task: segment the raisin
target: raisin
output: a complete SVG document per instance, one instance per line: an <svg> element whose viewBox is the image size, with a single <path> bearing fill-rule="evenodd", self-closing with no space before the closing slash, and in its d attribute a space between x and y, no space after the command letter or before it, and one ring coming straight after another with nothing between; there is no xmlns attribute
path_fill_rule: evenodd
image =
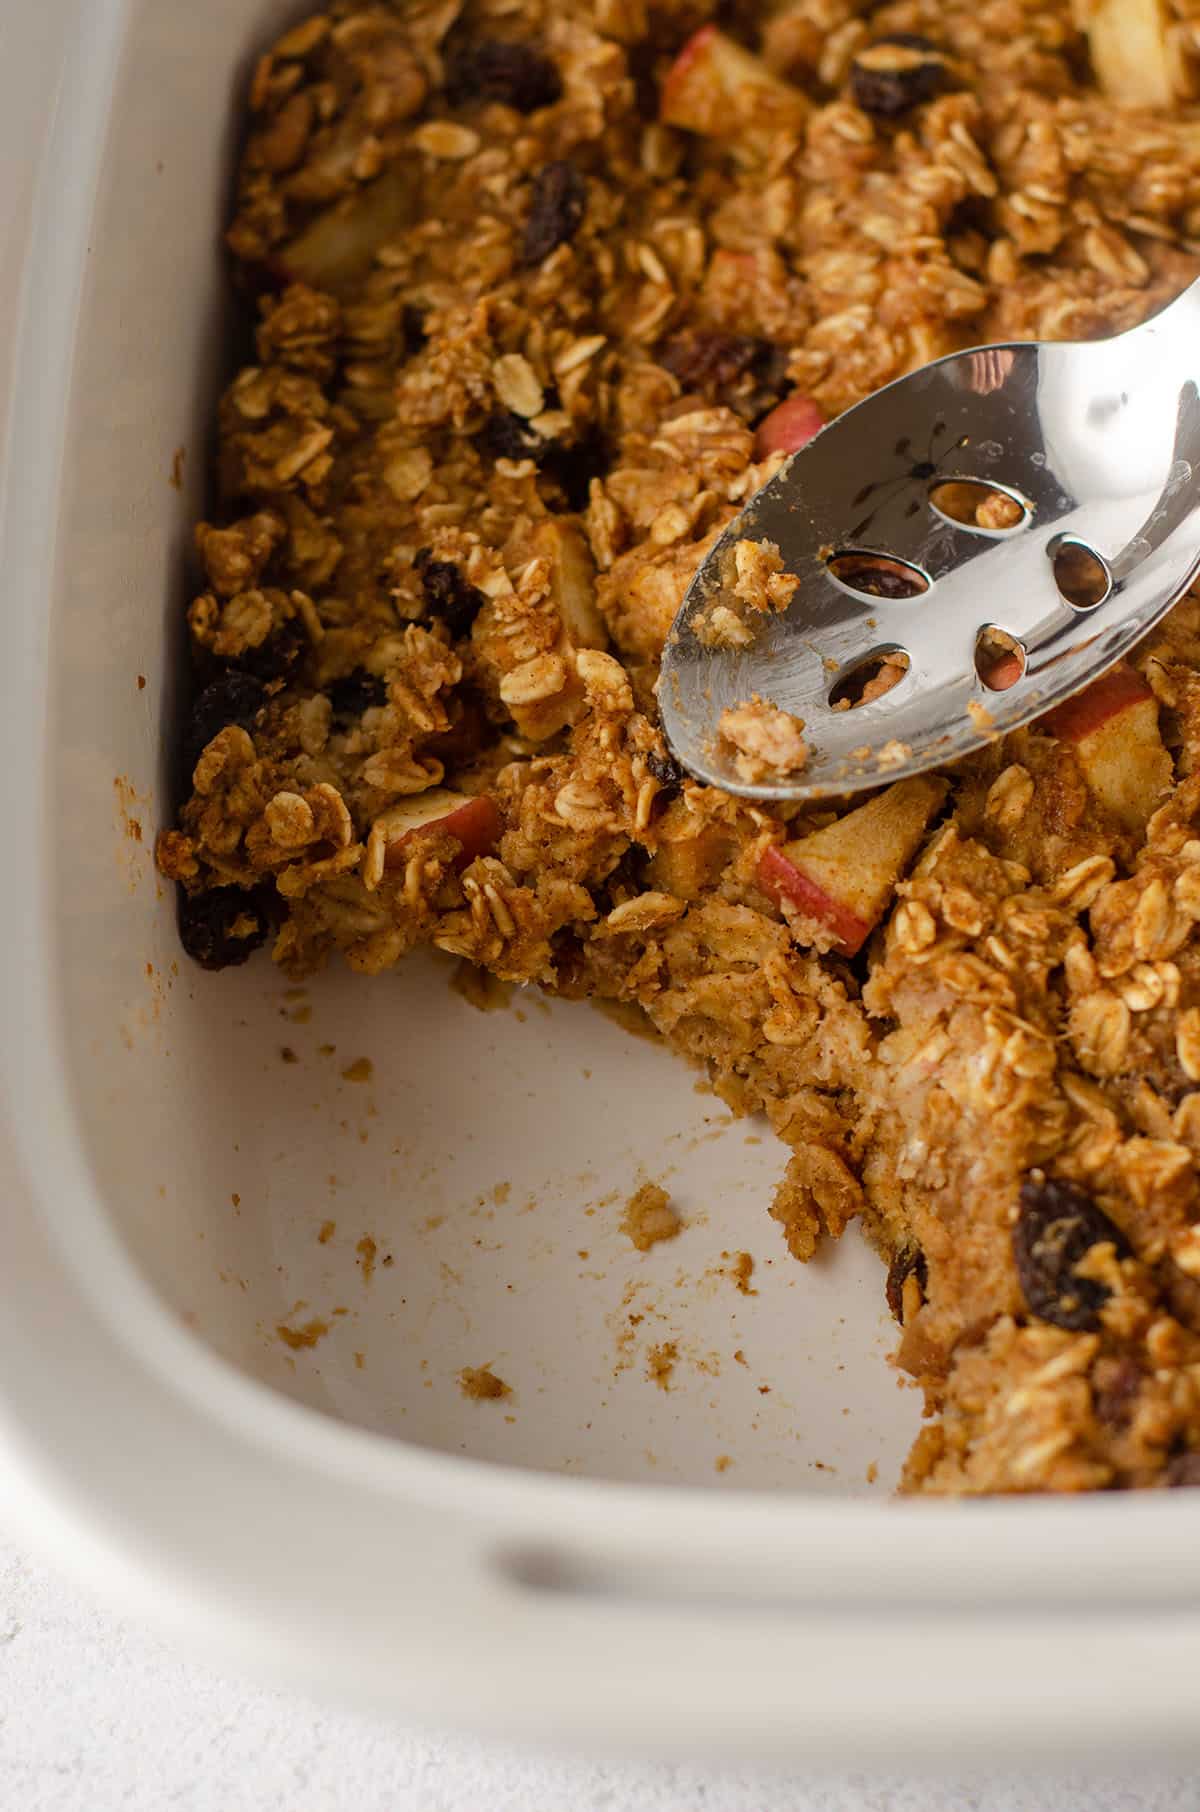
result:
<svg viewBox="0 0 1200 1812"><path fill-rule="evenodd" d="M331 682L326 688L335 721L346 722L360 718L367 709L386 705L388 696L387 684L383 679L359 667L348 674Z"/></svg>
<svg viewBox="0 0 1200 1812"><path fill-rule="evenodd" d="M660 754L656 751L650 751L646 757L646 766L652 776L659 782L661 790L657 798L674 797L680 792L685 776L683 768L669 753Z"/></svg>
<svg viewBox="0 0 1200 1812"><path fill-rule="evenodd" d="M1096 1244L1111 1243L1120 1257L1128 1256L1129 1247L1120 1231L1085 1190L1072 1183L1046 1177L1040 1170L1032 1170L1021 1185L1019 1213L1012 1234L1014 1259L1021 1287L1031 1314L1070 1331L1093 1331L1100 1325L1100 1311L1110 1295L1109 1287L1096 1279L1078 1276L1076 1268Z"/></svg>
<svg viewBox="0 0 1200 1812"><path fill-rule="evenodd" d="M463 47L447 59L445 86L446 98L455 106L478 100L497 101L527 114L556 102L562 95L562 81L554 62L530 45L492 40L481 40Z"/></svg>
<svg viewBox="0 0 1200 1812"><path fill-rule="evenodd" d="M760 388L760 392L772 398L780 396L788 387L789 354L787 348L770 341L760 340L750 369Z"/></svg>
<svg viewBox="0 0 1200 1812"><path fill-rule="evenodd" d="M421 755L429 755L440 761L447 770L461 769L477 759L490 737L490 728L483 702L478 694L464 687L452 694L445 702L450 721L446 730L438 732L420 743Z"/></svg>
<svg viewBox="0 0 1200 1812"><path fill-rule="evenodd" d="M490 414L476 437L476 445L485 459L533 460L542 475L556 483L569 510L578 512L588 507L591 479L604 476L611 462L611 450L604 436L595 428L587 429L575 441L549 440L539 435L524 417L501 409Z"/></svg>
<svg viewBox="0 0 1200 1812"><path fill-rule="evenodd" d="M1164 1481L1169 1488L1193 1488L1200 1487L1200 1451L1184 1451L1174 1456L1168 1463L1164 1471Z"/></svg>
<svg viewBox="0 0 1200 1812"><path fill-rule="evenodd" d="M544 456L548 443L533 430L526 419L510 411L498 410L489 415L477 437L477 445L484 456L491 459L504 458L514 460L532 458L537 462Z"/></svg>
<svg viewBox="0 0 1200 1812"><path fill-rule="evenodd" d="M405 303L402 308L401 320L406 350L410 353L418 351L427 343L427 312L414 303Z"/></svg>
<svg viewBox="0 0 1200 1812"><path fill-rule="evenodd" d="M191 707L183 740L183 752L189 777L206 745L224 728L232 724L248 729L266 699L264 683L252 674L230 669L208 684L199 694Z"/></svg>
<svg viewBox="0 0 1200 1812"><path fill-rule="evenodd" d="M532 204L523 242L522 261L528 268L540 264L560 245L569 242L575 235L584 217L588 186L579 171L566 159L547 164L534 179Z"/></svg>
<svg viewBox="0 0 1200 1812"><path fill-rule="evenodd" d="M660 106L660 87L657 72L658 54L653 44L646 39L626 48L626 64L628 75L633 84L635 109L642 120L648 122L658 122Z"/></svg>
<svg viewBox="0 0 1200 1812"><path fill-rule="evenodd" d="M298 662L307 646L307 638L302 624L297 617L283 623L259 646L248 650L233 663L238 670L265 682L284 678Z"/></svg>
<svg viewBox="0 0 1200 1812"><path fill-rule="evenodd" d="M1126 1357L1099 1359L1095 1365L1092 1383L1094 1409L1098 1419L1110 1428L1121 1429L1129 1425L1138 1396L1144 1381L1144 1373L1134 1361Z"/></svg>
<svg viewBox="0 0 1200 1812"><path fill-rule="evenodd" d="M595 428L585 431L575 442L554 441L546 444L540 463L543 474L558 483L569 511L580 512L587 508L590 498L590 486L593 479L603 477L611 463L611 451L604 436Z"/></svg>
<svg viewBox="0 0 1200 1812"><path fill-rule="evenodd" d="M217 970L242 964L266 940L272 920L263 889L249 891L236 886L224 886L191 895L180 887L178 902L178 924L181 943L186 953L205 969Z"/></svg>
<svg viewBox="0 0 1200 1812"><path fill-rule="evenodd" d="M916 1245L908 1244L898 1249L891 1262L887 1275L885 1290L888 1306L895 1320L903 1327L904 1321L903 1307L904 1295L904 1286L909 1276L915 1275L923 1295L927 1284L927 1264L923 1252Z"/></svg>
<svg viewBox="0 0 1200 1812"><path fill-rule="evenodd" d="M726 387L751 368L771 344L755 337L730 334L715 330L696 330L674 337L664 348L660 361L685 387L705 390Z"/></svg>
<svg viewBox="0 0 1200 1812"><path fill-rule="evenodd" d="M588 983L588 969L584 958L582 941L574 930L564 929L554 934L551 939L554 994L570 999L583 999L590 991Z"/></svg>
<svg viewBox="0 0 1200 1812"><path fill-rule="evenodd" d="M852 99L865 112L879 118L893 118L932 98L941 87L945 73L944 56L931 41L916 34L894 33L877 39L857 52L851 65L850 86Z"/></svg>
<svg viewBox="0 0 1200 1812"><path fill-rule="evenodd" d="M598 893L597 904L602 914L606 914L616 906L646 890L646 869L649 858L646 848L641 844L634 842L629 844L610 871Z"/></svg>
<svg viewBox="0 0 1200 1812"><path fill-rule="evenodd" d="M427 548L416 555L415 564L420 574L425 598L431 613L442 621L455 639L467 634L485 600L484 594L465 579L455 563L434 559Z"/></svg>
<svg viewBox="0 0 1200 1812"><path fill-rule="evenodd" d="M728 405L753 426L778 403L787 385L788 351L774 342L757 336L731 334L718 330L694 329L673 337L659 354L659 362L674 374L686 390L698 391L714 401Z"/></svg>

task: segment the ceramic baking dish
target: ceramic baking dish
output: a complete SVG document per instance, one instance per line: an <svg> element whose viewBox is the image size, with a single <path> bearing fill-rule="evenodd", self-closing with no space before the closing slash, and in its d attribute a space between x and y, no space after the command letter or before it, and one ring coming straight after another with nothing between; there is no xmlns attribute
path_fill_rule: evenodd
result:
<svg viewBox="0 0 1200 1812"><path fill-rule="evenodd" d="M208 425L231 338L217 241L228 181L232 103L254 52L296 7L255 0L45 0L6 10L0 88L0 563L6 863L0 907L5 1245L0 1277L0 1472L21 1525L128 1610L152 1615L231 1661L411 1718L614 1746L729 1751L798 1760L1182 1752L1200 1731L1200 1544L1192 1495L954 1506L895 1504L887 1496L918 1411L884 1361L890 1341L876 1262L855 1238L807 1271L788 1262L764 1210L784 1156L763 1127L734 1123L681 1065L592 1011L517 995L484 1014L449 988L449 967L424 961L369 984L339 971L294 995L266 961L212 977L184 965L149 852L168 799L164 725L171 721L190 525L202 507ZM680 1240L640 1256L618 1232L619 1202L645 1177L666 1179L689 1224ZM457 1373L487 1363L513 1387L503 1401L468 1401ZM654 1386L651 1348L675 1347L670 1391ZM734 1287L740 1251L754 1256L753 1295Z"/></svg>

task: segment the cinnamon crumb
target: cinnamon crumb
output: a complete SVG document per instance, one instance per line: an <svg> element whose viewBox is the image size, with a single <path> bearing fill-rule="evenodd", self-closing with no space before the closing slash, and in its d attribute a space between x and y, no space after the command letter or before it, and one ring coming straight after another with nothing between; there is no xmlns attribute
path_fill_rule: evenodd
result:
<svg viewBox="0 0 1200 1812"><path fill-rule="evenodd" d="M649 1347L647 1358L647 1376L659 1389L668 1390L675 1365L678 1359L678 1351L676 1342L671 1340Z"/></svg>
<svg viewBox="0 0 1200 1812"><path fill-rule="evenodd" d="M655 1244L675 1238L681 1232L683 1223L671 1204L669 1195L661 1186L646 1182L627 1200L620 1229L640 1252L648 1251Z"/></svg>
<svg viewBox="0 0 1200 1812"><path fill-rule="evenodd" d="M511 1387L487 1366L463 1368L457 1376L461 1393L467 1399L477 1401L505 1399L511 1396Z"/></svg>

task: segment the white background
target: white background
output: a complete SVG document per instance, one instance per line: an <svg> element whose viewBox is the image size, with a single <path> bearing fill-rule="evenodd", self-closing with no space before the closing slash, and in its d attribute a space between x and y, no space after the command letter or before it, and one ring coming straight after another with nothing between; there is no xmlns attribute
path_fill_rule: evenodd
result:
<svg viewBox="0 0 1200 1812"><path fill-rule="evenodd" d="M359 1719L217 1675L94 1607L78 1593L0 1539L0 1808L5 1812L556 1812L1197 1812L1200 1782L1168 1775L1116 1781L1077 1776L1056 1780L1014 1775L1003 1780L902 1781L860 1775L803 1779L693 1765L594 1762L535 1756Z"/></svg>

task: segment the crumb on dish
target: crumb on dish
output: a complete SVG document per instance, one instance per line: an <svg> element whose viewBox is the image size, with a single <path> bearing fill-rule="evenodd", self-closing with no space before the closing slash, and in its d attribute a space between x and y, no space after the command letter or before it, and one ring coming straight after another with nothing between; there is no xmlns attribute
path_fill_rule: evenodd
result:
<svg viewBox="0 0 1200 1812"><path fill-rule="evenodd" d="M475 1367L464 1367L458 1374L460 1393L469 1400L478 1401L508 1399L512 1394L510 1386L487 1366Z"/></svg>
<svg viewBox="0 0 1200 1812"><path fill-rule="evenodd" d="M682 1231L683 1222L672 1204L667 1191L657 1184L647 1183L640 1186L626 1201L620 1228L638 1251L647 1252L656 1244L673 1239Z"/></svg>

